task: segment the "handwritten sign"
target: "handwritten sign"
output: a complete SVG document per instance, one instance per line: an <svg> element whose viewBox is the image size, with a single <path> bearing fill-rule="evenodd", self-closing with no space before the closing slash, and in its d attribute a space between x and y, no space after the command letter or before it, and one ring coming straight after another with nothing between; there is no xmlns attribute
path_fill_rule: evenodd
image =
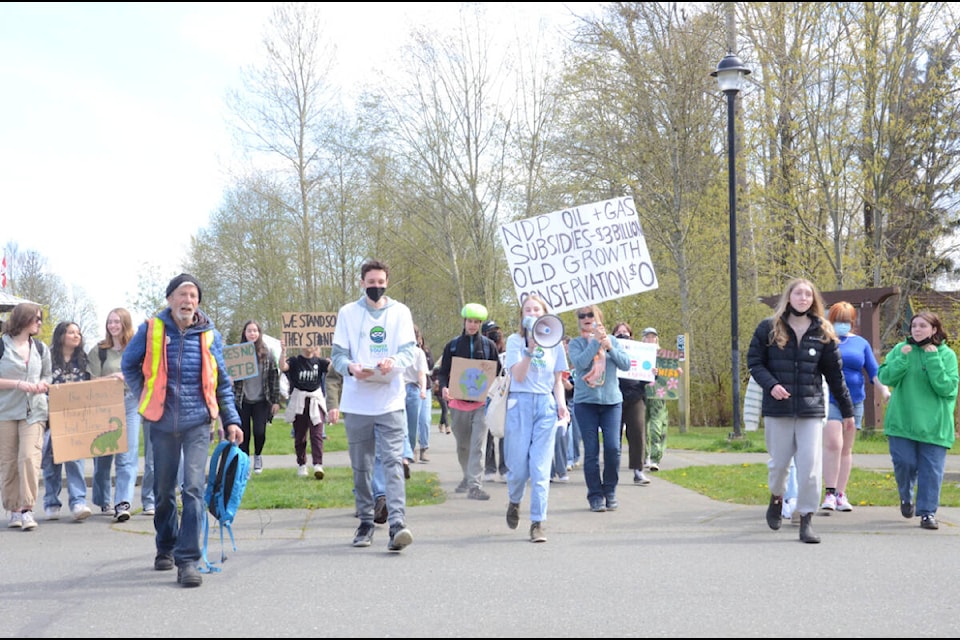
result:
<svg viewBox="0 0 960 640"><path fill-rule="evenodd" d="M451 368L448 391L451 398L475 402L484 402L497 373L498 362L484 359L475 359L459 357L453 357L451 361Z"/></svg>
<svg viewBox="0 0 960 640"><path fill-rule="evenodd" d="M680 378L683 372L679 365L682 352L660 349L657 353L657 369L658 373L655 384L648 384L645 389L647 397L668 400L675 400L679 399Z"/></svg>
<svg viewBox="0 0 960 640"><path fill-rule="evenodd" d="M259 365L256 350L255 343L249 342L246 342L237 344L224 346L223 351L224 360L226 365L228 374L233 381L241 380L257 376L259 372Z"/></svg>
<svg viewBox="0 0 960 640"><path fill-rule="evenodd" d="M89 381L51 385L49 391L49 416L51 443L55 463L126 452L129 448L125 421L124 390L123 382L116 378L108 377Z"/></svg>
<svg viewBox="0 0 960 640"><path fill-rule="evenodd" d="M617 377L650 382L654 380L653 370L657 364L657 345L628 339L617 339L619 343L631 358L631 368L627 371L617 370Z"/></svg>
<svg viewBox="0 0 960 640"><path fill-rule="evenodd" d="M557 211L501 225L499 231L518 301L521 305L528 295L538 294L545 300L553 314L658 288L658 283L633 200L628 196Z"/></svg>
<svg viewBox="0 0 960 640"><path fill-rule="evenodd" d="M337 312L290 312L282 314L283 340L287 348L300 348L316 346L321 347L332 347L337 318Z"/></svg>

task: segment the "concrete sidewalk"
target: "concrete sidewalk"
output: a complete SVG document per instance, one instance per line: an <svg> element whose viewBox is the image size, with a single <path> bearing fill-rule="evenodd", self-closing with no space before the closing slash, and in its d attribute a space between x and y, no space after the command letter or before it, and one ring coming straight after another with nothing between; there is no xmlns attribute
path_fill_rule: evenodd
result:
<svg viewBox="0 0 960 640"><path fill-rule="evenodd" d="M414 472L433 473L448 496L444 504L408 508L407 519L415 542L400 555L386 551L386 527L378 527L372 548L356 549L350 545L357 523L352 509L242 511L235 525L237 547L218 574L206 575L200 589L181 589L175 582L175 573L153 571L153 519L137 515L123 525L96 514L83 523L42 521L35 532L4 529L0 549L3 584L0 606L7 614L1 635L40 637L282 637L477 637L589 637L954 636L957 632L959 510L940 509L940 531L921 530L917 519L904 520L896 507L864 508L814 519L821 545L800 544L797 527L786 524L777 532L767 529L763 508L719 503L665 481L653 472L650 486L635 486L623 471L617 512L593 513L587 507L582 472L572 471L570 484L551 484L546 545L528 542L529 490L521 506L521 525L515 532L505 526L506 485L488 483L491 501L474 501L452 491L461 478L452 435L431 434L430 463L415 465ZM660 466L665 470L700 464L766 462L766 454L716 454L670 450ZM856 466L881 470L890 467L884 456L856 456ZM292 455L266 457L266 468L295 467ZM348 465L345 451L326 454L325 467ZM211 559L218 558L220 543L217 531L210 543Z"/></svg>

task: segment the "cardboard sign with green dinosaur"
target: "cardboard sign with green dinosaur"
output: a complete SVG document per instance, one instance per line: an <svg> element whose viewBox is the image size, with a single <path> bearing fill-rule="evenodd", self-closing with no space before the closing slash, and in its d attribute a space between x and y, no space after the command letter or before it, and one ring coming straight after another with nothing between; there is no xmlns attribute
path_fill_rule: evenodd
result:
<svg viewBox="0 0 960 640"><path fill-rule="evenodd" d="M126 432L123 382L117 378L109 377L89 381L51 385L49 391L49 424L54 461L58 464L68 461L126 452L128 448Z"/></svg>

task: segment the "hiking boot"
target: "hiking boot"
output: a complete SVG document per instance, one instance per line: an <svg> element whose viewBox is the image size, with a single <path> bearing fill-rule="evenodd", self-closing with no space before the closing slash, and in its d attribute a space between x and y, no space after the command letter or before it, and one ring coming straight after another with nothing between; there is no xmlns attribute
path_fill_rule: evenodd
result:
<svg viewBox="0 0 960 640"><path fill-rule="evenodd" d="M902 516L907 519L914 517L915 511L914 506L911 502L907 501L901 501L901 505L900 507Z"/></svg>
<svg viewBox="0 0 960 640"><path fill-rule="evenodd" d="M825 510L832 511L836 510L837 504L837 499L835 494L827 493L820 507L821 510Z"/></svg>
<svg viewBox="0 0 960 640"><path fill-rule="evenodd" d="M158 571L165 571L172 570L175 565L173 555L167 554L159 554L155 557L154 568Z"/></svg>
<svg viewBox="0 0 960 640"><path fill-rule="evenodd" d="M425 448L421 449L419 455L419 459L421 463L425 463L429 462L429 459L426 454L427 449Z"/></svg>
<svg viewBox="0 0 960 640"><path fill-rule="evenodd" d="M519 503L515 503L509 502L506 514L506 520L507 524L510 529L517 529L519 522Z"/></svg>
<svg viewBox="0 0 960 640"><path fill-rule="evenodd" d="M379 524L383 524L387 522L388 512L386 500L385 496L380 496L376 498L374 513L374 523Z"/></svg>
<svg viewBox="0 0 960 640"><path fill-rule="evenodd" d="M801 521L800 526L799 539L805 543L820 543L821 539L815 533L812 528L811 523L812 513L808 513L806 514L801 514L800 519Z"/></svg>
<svg viewBox="0 0 960 640"><path fill-rule="evenodd" d="M390 538L388 544L388 551L401 551L413 542L413 535L403 522L390 525Z"/></svg>
<svg viewBox="0 0 960 640"><path fill-rule="evenodd" d="M375 526L371 523L362 522L356 531L352 544L355 547L367 547L371 546L375 528Z"/></svg>
<svg viewBox="0 0 960 640"><path fill-rule="evenodd" d="M405 481L411 479L411 472L410 465L411 461L405 458L402 463L403 467L403 473Z"/></svg>
<svg viewBox="0 0 960 640"><path fill-rule="evenodd" d="M124 501L116 505L114 519L118 522L124 522L130 519L130 512L131 506L129 502Z"/></svg>
<svg viewBox="0 0 960 640"><path fill-rule="evenodd" d="M836 510L842 512L851 512L853 508L847 497L844 493L837 494L836 506Z"/></svg>
<svg viewBox="0 0 960 640"><path fill-rule="evenodd" d="M490 495L479 487L471 487L468 492L467 496L469 499L480 500L490 500Z"/></svg>
<svg viewBox="0 0 960 640"><path fill-rule="evenodd" d="M939 525L934 515L935 514L928 514L921 517L921 521L920 526L925 529L934 530L938 529Z"/></svg>
<svg viewBox="0 0 960 640"><path fill-rule="evenodd" d="M325 476L324 468L319 464L314 464L314 475L315 479L319 480L323 480Z"/></svg>
<svg viewBox="0 0 960 640"><path fill-rule="evenodd" d="M258 474L262 474L263 464L262 455L254 455L253 473Z"/></svg>
<svg viewBox="0 0 960 640"><path fill-rule="evenodd" d="M547 541L541 522L532 522L530 529L530 538L531 542L538 543Z"/></svg>
<svg viewBox="0 0 960 640"><path fill-rule="evenodd" d="M38 525L33 515L33 511L26 511L21 513L22 519L22 529L25 531L29 531L35 529Z"/></svg>
<svg viewBox="0 0 960 640"><path fill-rule="evenodd" d="M196 566L193 564L186 564L178 567L178 573L177 582L186 588L198 587L202 585L202 577Z"/></svg>
<svg viewBox="0 0 960 640"><path fill-rule="evenodd" d="M771 495L770 500L766 514L766 520L769 527L774 530L780 529L782 522L782 496L777 496Z"/></svg>

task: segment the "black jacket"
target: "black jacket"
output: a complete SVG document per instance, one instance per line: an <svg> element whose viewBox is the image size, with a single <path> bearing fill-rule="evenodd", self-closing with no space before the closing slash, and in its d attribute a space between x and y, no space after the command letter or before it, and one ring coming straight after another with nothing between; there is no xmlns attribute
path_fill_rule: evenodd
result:
<svg viewBox="0 0 960 640"><path fill-rule="evenodd" d="M751 374L763 390L762 415L773 417L824 417L827 399L823 395L822 379L826 378L830 391L837 400L843 418L854 416L853 405L842 372L842 362L837 343L832 341L822 342L821 319L811 316L812 323L798 344L795 334L790 330L790 338L782 349L772 342L773 319L768 318L760 322L753 335L747 357L747 363ZM787 400L777 400L770 395L770 390L779 383L791 394Z"/></svg>

